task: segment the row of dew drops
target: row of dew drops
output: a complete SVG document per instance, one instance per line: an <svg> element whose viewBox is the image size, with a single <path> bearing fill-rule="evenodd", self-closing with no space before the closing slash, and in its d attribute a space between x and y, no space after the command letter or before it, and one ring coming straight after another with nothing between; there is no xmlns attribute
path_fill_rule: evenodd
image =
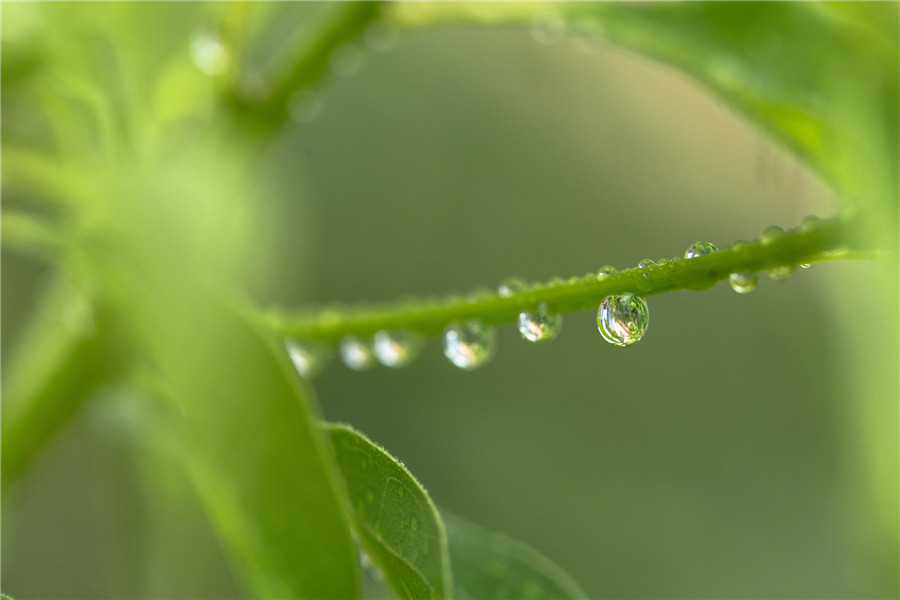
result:
<svg viewBox="0 0 900 600"><path fill-rule="evenodd" d="M340 341L339 352L343 363L351 369L359 371L366 370L378 363L391 368L401 368L411 363L420 353L424 345L424 337L404 330L377 331L371 341L350 334ZM627 292L619 295L610 295L603 300L597 311L598 330L605 341L615 346L624 347L634 344L644 336L649 324L649 309L645 300L634 293ZM443 353L453 365L464 370L472 370L487 363L496 351L495 329L477 320L450 324L443 333L442 341ZM535 310L523 310L518 316L516 324L522 338L533 343L544 343L556 338L561 328L562 316L548 311L546 303L540 303ZM326 364L329 354L326 349L290 339L285 343L288 354L301 377L308 378L318 373ZM734 272L729 275L729 284L736 293L745 294L755 290L759 281L759 274L755 272ZM526 290L527 284L522 278L515 277L505 280L496 291L502 297L509 297ZM718 251L718 247L709 242L695 242L686 251L683 258L691 259ZM784 281L793 276L795 265L783 265L769 271L769 277L775 281ZM771 243L785 233L780 227L768 227L759 238L763 244ZM603 266L592 276L601 281L617 272L613 266ZM659 263L645 258L637 266L643 269L678 259L660 259ZM800 264L800 268L809 268L810 264ZM737 242L734 247L739 247L747 242Z"/></svg>

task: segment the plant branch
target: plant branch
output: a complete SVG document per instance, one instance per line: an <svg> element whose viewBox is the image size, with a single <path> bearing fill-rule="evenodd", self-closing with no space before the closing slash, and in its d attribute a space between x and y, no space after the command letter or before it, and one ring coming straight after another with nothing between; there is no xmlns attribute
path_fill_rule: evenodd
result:
<svg viewBox="0 0 900 600"><path fill-rule="evenodd" d="M402 329L425 335L439 335L451 323L477 319L491 326L515 322L520 311L536 309L543 302L553 314L596 308L606 296L628 292L643 296L651 296L684 289L697 291L707 289L734 272L761 271L781 266L841 260L883 260L886 255L862 241L857 220L836 219L798 227L773 240L739 243L711 254L690 259L668 259L662 264L620 271L599 280L593 275L573 278L567 281L535 284L521 291L505 297L493 292L442 300L438 299L336 310L322 310L305 314L291 314L273 310L262 316L269 328L279 335L337 344L346 334L367 337L380 330Z"/></svg>
<svg viewBox="0 0 900 600"><path fill-rule="evenodd" d="M238 90L233 91L227 99L232 109L258 132L263 134L278 131L288 118L291 100L297 91L316 85L328 71L329 57L336 48L355 39L380 14L381 2L375 1L336 2L324 8L320 18L297 43L292 56L288 62L289 66L278 80L274 82L265 96L255 101L244 98Z"/></svg>

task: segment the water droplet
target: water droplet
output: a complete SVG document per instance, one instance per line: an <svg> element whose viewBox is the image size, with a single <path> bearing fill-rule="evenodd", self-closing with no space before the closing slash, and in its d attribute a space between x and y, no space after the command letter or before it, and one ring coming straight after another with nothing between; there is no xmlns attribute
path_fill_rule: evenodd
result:
<svg viewBox="0 0 900 600"><path fill-rule="evenodd" d="M550 287L558 287L563 285L566 283L564 279L560 277L552 277L548 283L549 288Z"/></svg>
<svg viewBox="0 0 900 600"><path fill-rule="evenodd" d="M292 120L299 123L307 123L316 120L322 112L323 106L323 101L319 93L309 89L302 89L292 95L288 104L288 112Z"/></svg>
<svg viewBox="0 0 900 600"><path fill-rule="evenodd" d="M445 330L443 338L443 350L445 355L451 363L460 368L470 370L485 364L492 356L496 346L494 329L485 326L480 320L473 320L462 324L452 324Z"/></svg>
<svg viewBox="0 0 900 600"><path fill-rule="evenodd" d="M729 275L729 284L734 291L741 294L745 294L754 290L757 286L759 279L758 273L752 272L736 272Z"/></svg>
<svg viewBox="0 0 900 600"><path fill-rule="evenodd" d="M197 68L206 75L215 76L224 74L230 66L231 60L230 53L222 42L218 32L209 26L198 26L192 31L190 39L190 53L192 61Z"/></svg>
<svg viewBox="0 0 900 600"><path fill-rule="evenodd" d="M649 259L642 259L638 264L638 268L644 269L647 268L654 266L656 264L653 260Z"/></svg>
<svg viewBox="0 0 900 600"><path fill-rule="evenodd" d="M555 338L560 331L562 318L560 314L550 314L545 303L541 303L536 311L532 312L528 311L524 311L519 314L517 322L518 329L523 339L527 340L531 342L541 343L549 341Z"/></svg>
<svg viewBox="0 0 900 600"><path fill-rule="evenodd" d="M345 336L340 343L340 355L343 362L346 366L354 370L360 371L368 369L374 365L374 357L372 351L371 344L366 342L355 336Z"/></svg>
<svg viewBox="0 0 900 600"><path fill-rule="evenodd" d="M573 276L568 279L566 283L570 285L573 285L581 282L580 278L577 276Z"/></svg>
<svg viewBox="0 0 900 600"><path fill-rule="evenodd" d="M800 227L801 231L808 231L814 229L818 227L824 223L823 219L815 215L811 215L804 218L801 223Z"/></svg>
<svg viewBox="0 0 900 600"><path fill-rule="evenodd" d="M294 366L301 378L308 379L313 377L321 371L327 363L328 356L326 351L322 348L310 343L302 343L293 339L289 339L285 341L285 347Z"/></svg>
<svg viewBox="0 0 900 600"><path fill-rule="evenodd" d="M690 259L710 254L719 250L715 244L708 242L696 242L688 247L684 255L684 259Z"/></svg>
<svg viewBox="0 0 900 600"><path fill-rule="evenodd" d="M359 48L352 44L347 43L337 47L332 53L329 58L329 67L334 74L340 77L348 77L353 75L359 71L363 63L363 55Z"/></svg>
<svg viewBox="0 0 900 600"><path fill-rule="evenodd" d="M613 266L605 265L598 270L596 274L597 280L602 280L617 272L617 271Z"/></svg>
<svg viewBox="0 0 900 600"><path fill-rule="evenodd" d="M484 300L492 295L492 291L485 287L479 287L470 292L466 297L466 301L470 303L476 303L480 301Z"/></svg>
<svg viewBox="0 0 900 600"><path fill-rule="evenodd" d="M768 273L768 275L771 280L780 282L785 281L791 278L795 271L795 265L783 265L772 269Z"/></svg>
<svg viewBox="0 0 900 600"><path fill-rule="evenodd" d="M734 242L731 247L731 249L736 250L741 250L746 248L750 245L748 241L743 240L739 240L739 241Z"/></svg>
<svg viewBox="0 0 900 600"><path fill-rule="evenodd" d="M770 226L763 231L760 237L760 241L764 244L770 244L784 235L784 230L777 226Z"/></svg>
<svg viewBox="0 0 900 600"><path fill-rule="evenodd" d="M614 345L623 347L633 344L642 338L648 328L649 320L649 312L647 304L643 299L631 293L607 297L599 307L597 320L600 333L606 341Z"/></svg>
<svg viewBox="0 0 900 600"><path fill-rule="evenodd" d="M562 16L556 12L546 11L536 15L534 20L530 28L530 32L533 38L542 45L553 45L559 43L562 39L565 33L566 24Z"/></svg>
<svg viewBox="0 0 900 600"><path fill-rule="evenodd" d="M375 334L374 339L373 352L376 358L381 364L393 368L401 368L412 362L419 354L425 342L421 336L402 330L393 330L391 331L380 331Z"/></svg>
<svg viewBox="0 0 900 600"><path fill-rule="evenodd" d="M798 265L801 269L808 269L812 266L811 263L802 263Z"/></svg>
<svg viewBox="0 0 900 600"><path fill-rule="evenodd" d="M508 297L523 291L526 287L526 281L519 277L510 277L502 282L498 288L498 294L502 297Z"/></svg>

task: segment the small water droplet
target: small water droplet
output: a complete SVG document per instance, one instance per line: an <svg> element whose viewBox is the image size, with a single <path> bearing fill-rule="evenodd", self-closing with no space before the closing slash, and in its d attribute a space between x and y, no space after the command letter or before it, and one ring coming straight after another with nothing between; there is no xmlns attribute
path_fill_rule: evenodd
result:
<svg viewBox="0 0 900 600"><path fill-rule="evenodd" d="M476 303L485 299L492 295L492 291L485 287L479 287L470 292L466 297L467 302L472 303Z"/></svg>
<svg viewBox="0 0 900 600"><path fill-rule="evenodd" d="M340 347L340 355L343 362L346 366L354 370L360 371L368 369L374 365L374 357L372 351L371 344L366 342L355 336L346 336L341 340Z"/></svg>
<svg viewBox="0 0 900 600"><path fill-rule="evenodd" d="M763 231L760 237L760 241L764 244L770 244L784 235L784 231L781 227L775 226L770 226Z"/></svg>
<svg viewBox="0 0 900 600"><path fill-rule="evenodd" d="M566 283L570 285L574 285L575 284L580 283L581 279L577 276L573 276L568 279Z"/></svg>
<svg viewBox="0 0 900 600"><path fill-rule="evenodd" d="M811 263L802 263L798 265L801 269L808 269L812 266Z"/></svg>
<svg viewBox="0 0 900 600"><path fill-rule="evenodd" d="M359 550L359 560L360 566L366 569L372 569L376 566L374 562L370 556L363 550Z"/></svg>
<svg viewBox="0 0 900 600"><path fill-rule="evenodd" d="M804 218L801 223L800 227L801 231L808 231L814 229L818 227L824 223L823 219L815 215L811 215Z"/></svg>
<svg viewBox="0 0 900 600"><path fill-rule="evenodd" d="M498 294L502 297L508 297L523 291L526 287L526 283L525 280L519 277L510 277L502 282L498 288Z"/></svg>
<svg viewBox="0 0 900 600"><path fill-rule="evenodd" d="M558 334L561 327L562 317L558 314L550 314L547 309L546 303L541 303L536 311L524 311L519 314L517 322L518 329L523 339L537 343L541 343L549 341L555 338Z"/></svg>
<svg viewBox="0 0 900 600"><path fill-rule="evenodd" d="M548 283L549 288L550 287L558 287L563 285L566 283L564 279L560 277L552 277Z"/></svg>
<svg viewBox="0 0 900 600"><path fill-rule="evenodd" d="M607 265L603 266L597 271L596 276L597 280L603 280L617 272L617 271L614 267Z"/></svg>
<svg viewBox="0 0 900 600"><path fill-rule="evenodd" d="M638 264L638 268L644 269L647 268L654 266L656 264L653 260L649 259L642 259Z"/></svg>
<svg viewBox="0 0 900 600"><path fill-rule="evenodd" d="M224 74L230 66L231 60L230 53L221 40L219 33L214 29L208 26L198 26L192 31L190 39L190 53L193 64L203 73L210 76L216 76Z"/></svg>
<svg viewBox="0 0 900 600"><path fill-rule="evenodd" d="M352 44L347 43L339 46L333 51L329 58L329 67L334 74L340 77L348 77L353 75L359 71L363 63L363 55L359 48Z"/></svg>
<svg viewBox="0 0 900 600"><path fill-rule="evenodd" d="M734 242L731 247L731 249L736 250L741 250L748 247L750 243L748 241L744 240L741 240Z"/></svg>
<svg viewBox="0 0 900 600"><path fill-rule="evenodd" d="M301 89L292 95L288 104L288 113L292 120L299 123L308 123L314 121L321 115L323 107L323 101L320 94L310 89Z"/></svg>
<svg viewBox="0 0 900 600"><path fill-rule="evenodd" d="M445 330L443 338L443 351L448 360L456 366L465 370L470 370L485 364L492 356L496 346L494 329L485 326L480 320L473 320L462 324L452 324Z"/></svg>
<svg viewBox="0 0 900 600"><path fill-rule="evenodd" d="M710 254L714 252L718 251L718 247L714 244L710 242L696 242L688 247L684 255L684 259L690 259Z"/></svg>
<svg viewBox="0 0 900 600"><path fill-rule="evenodd" d="M745 294L754 290L757 286L759 279L758 273L752 272L736 272L729 275L729 284L734 291L741 294Z"/></svg>
<svg viewBox="0 0 900 600"><path fill-rule="evenodd" d="M663 257L658 260L656 264L658 266L664 266L669 264L670 262L671 261L667 258Z"/></svg>
<svg viewBox="0 0 900 600"><path fill-rule="evenodd" d="M411 532L415 535L417 532L419 525L419 521L416 517L412 516L410 520L410 528Z"/></svg>
<svg viewBox="0 0 900 600"><path fill-rule="evenodd" d="M623 347L633 344L641 339L647 330L649 322L649 308L643 299L629 292L621 295L608 296L599 307L597 319L599 331L605 340L614 345Z"/></svg>
<svg viewBox="0 0 900 600"><path fill-rule="evenodd" d="M285 347L292 362L300 377L305 379L309 379L313 377L321 371L327 363L328 356L326 351L322 348L310 343L302 343L294 339L289 339L285 341Z"/></svg>
<svg viewBox="0 0 900 600"><path fill-rule="evenodd" d="M772 269L768 273L769 278L774 281L780 282L785 281L791 278L795 271L795 265L783 265Z"/></svg>
<svg viewBox="0 0 900 600"><path fill-rule="evenodd" d="M562 16L556 12L550 11L546 11L536 15L530 28L530 32L533 38L539 43L543 45L553 45L559 43L562 39L565 33L566 24Z"/></svg>
<svg viewBox="0 0 900 600"><path fill-rule="evenodd" d="M419 354L424 344L424 340L421 336L402 330L383 331L376 332L374 339L373 352L379 363L392 368L401 368L411 363Z"/></svg>

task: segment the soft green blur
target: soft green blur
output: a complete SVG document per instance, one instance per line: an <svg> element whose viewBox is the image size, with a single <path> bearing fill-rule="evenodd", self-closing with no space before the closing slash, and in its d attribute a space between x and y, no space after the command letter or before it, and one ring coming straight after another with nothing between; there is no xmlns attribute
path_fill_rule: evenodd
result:
<svg viewBox="0 0 900 600"><path fill-rule="evenodd" d="M325 419L350 423L402 460L441 507L530 544L565 568L592 597L805 597L838 598L889 597L897 593L897 428L898 376L897 264L822 264L779 284L764 279L754 293L740 297L722 284L704 293L680 292L651 299L649 332L635 347L615 348L602 341L593 313L566 314L559 339L547 345L527 345L510 326L499 331L499 351L490 365L470 373L451 367L433 339L418 362L402 370L355 373L335 363L313 383ZM110 56L148 67L166 56L165 82L132 91L143 111L129 129L152 147L134 159L139 176L113 175L183 211L213 211L222 189L230 201L196 236L198 256L246 285L262 306L377 301L492 286L511 274L534 280L583 274L605 264L628 267L645 258L678 256L699 239L723 245L755 236L767 225L794 226L807 214L832 215L841 205L818 180L758 131L672 70L593 40L565 36L553 45L540 45L525 28L404 31L390 51L363 50L363 67L351 76L329 78L322 90L322 113L310 123L290 125L248 183L259 198L249 210L232 201L243 189L200 164L220 150L194 143L190 133L216 119L210 103L215 88L189 64L189 31L214 9L174 4L122 5L103 14L141 10L138 31L116 30ZM14 597L230 597L239 589L195 497L175 465L132 440L110 408L135 392L126 386L107 387L51 445L3 508L3 591ZM4 377L24 323L50 277L47 266L4 247L2 276ZM265 7L252 57L263 55L315 6ZM66 32L43 30L38 4L3 5L3 38L9 41L31 18L35 40L65 48ZM4 145L44 131L45 124L19 119L17 97L3 98ZM69 144L116 148L121 115L113 115L111 141L80 140L77 117L61 119L72 130ZM166 189L192 187L203 202L181 207ZM85 24L96 7L83 3L69 10ZM174 147L191 148L193 163L186 165ZM228 160L258 160L233 149ZM99 31L119 21L96 19ZM21 200L5 192L4 208Z"/></svg>

